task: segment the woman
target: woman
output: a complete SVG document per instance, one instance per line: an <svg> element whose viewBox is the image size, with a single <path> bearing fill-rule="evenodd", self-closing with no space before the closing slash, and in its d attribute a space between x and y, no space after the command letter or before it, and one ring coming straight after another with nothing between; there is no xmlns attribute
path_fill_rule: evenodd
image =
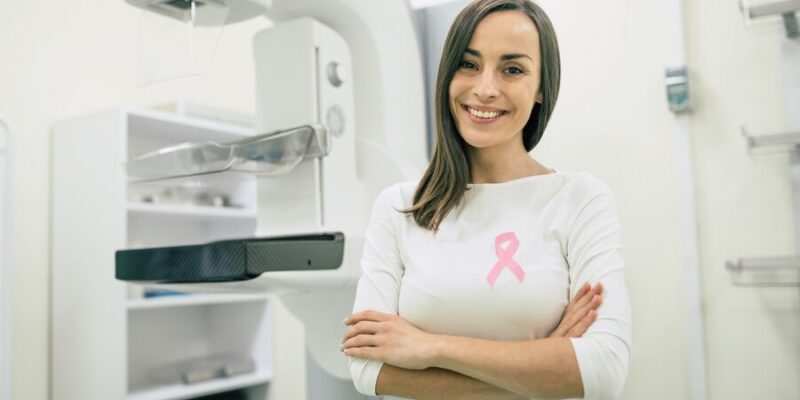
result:
<svg viewBox="0 0 800 400"><path fill-rule="evenodd" d="M526 0L478 0L468 5L455 20L446 40L437 83L437 142L433 159L421 181L394 185L382 192L376 201L368 228L354 312L345 322L349 327L341 348L349 358L354 381L359 392L422 399L509 399L530 397L608 399L619 396L630 361L630 310L624 283L618 221L614 199L607 186L585 173L558 173L536 161L528 153L539 142L555 105L559 87L560 63L557 42L550 21L539 7Z"/></svg>

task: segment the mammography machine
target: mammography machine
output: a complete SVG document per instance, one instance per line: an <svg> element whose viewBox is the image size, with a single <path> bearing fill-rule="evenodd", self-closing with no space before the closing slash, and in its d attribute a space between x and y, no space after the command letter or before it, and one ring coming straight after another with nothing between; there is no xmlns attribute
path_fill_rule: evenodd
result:
<svg viewBox="0 0 800 400"><path fill-rule="evenodd" d="M200 143L163 149L128 162L129 179L147 181L216 173L255 173L258 177L258 223L256 239L156 249L121 250L117 255L117 280L171 283L193 282L193 288L272 292L303 324L310 363L303 372L275 363L275 380L302 373L307 398L355 399L346 359L339 351L339 342L346 328L341 320L351 312L358 277L365 230L373 200L381 190L394 183L418 178L425 166L425 100L421 57L411 9L406 0L125 0L133 5L184 21L196 18L203 9L224 8L229 23L265 14L275 25L257 33L253 39L256 83L256 131L264 134L233 143Z"/></svg>

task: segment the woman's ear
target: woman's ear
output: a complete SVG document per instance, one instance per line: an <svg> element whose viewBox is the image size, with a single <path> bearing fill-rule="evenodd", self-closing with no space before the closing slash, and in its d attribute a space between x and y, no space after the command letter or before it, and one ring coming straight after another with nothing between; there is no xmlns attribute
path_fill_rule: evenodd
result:
<svg viewBox="0 0 800 400"><path fill-rule="evenodd" d="M543 103L543 97L541 91L537 93L535 100L536 103Z"/></svg>

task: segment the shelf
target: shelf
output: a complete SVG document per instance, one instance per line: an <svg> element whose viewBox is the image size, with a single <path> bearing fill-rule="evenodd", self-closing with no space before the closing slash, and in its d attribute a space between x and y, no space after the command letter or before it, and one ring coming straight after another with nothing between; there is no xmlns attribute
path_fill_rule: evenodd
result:
<svg viewBox="0 0 800 400"><path fill-rule="evenodd" d="M263 372L253 374L221 379L217 379L205 382L192 384L178 384L147 389L129 393L127 400L177 400L217 393L268 383L271 379L271 374Z"/></svg>
<svg viewBox="0 0 800 400"><path fill-rule="evenodd" d="M220 207L193 205L165 204L144 203L130 202L127 206L128 212L135 215L146 215L192 219L208 219L231 220L254 220L258 217L256 210L247 208Z"/></svg>
<svg viewBox="0 0 800 400"><path fill-rule="evenodd" d="M730 272L732 281L739 286L800 286L800 257L796 256L791 256L787 257L755 258L741 258L734 262L726 262L726 269Z"/></svg>
<svg viewBox="0 0 800 400"><path fill-rule="evenodd" d="M235 293L227 294L194 294L190 293L183 295L174 295L142 299L132 299L127 301L127 308L130 310L138 310L159 308L172 307L193 306L211 304L217 304L236 303L266 301L269 295L263 294L239 294Z"/></svg>

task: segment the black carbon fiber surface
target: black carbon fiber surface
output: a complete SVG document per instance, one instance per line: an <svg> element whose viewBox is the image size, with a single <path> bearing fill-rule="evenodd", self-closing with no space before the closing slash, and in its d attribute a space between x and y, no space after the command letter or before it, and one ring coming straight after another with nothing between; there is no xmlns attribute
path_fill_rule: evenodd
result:
<svg viewBox="0 0 800 400"><path fill-rule="evenodd" d="M265 272L335 269L342 264L344 249L344 235L339 232L331 233L219 241L206 244L157 248L122 250L116 252L116 279L126 281L148 281L165 283L212 282L252 279Z"/></svg>

